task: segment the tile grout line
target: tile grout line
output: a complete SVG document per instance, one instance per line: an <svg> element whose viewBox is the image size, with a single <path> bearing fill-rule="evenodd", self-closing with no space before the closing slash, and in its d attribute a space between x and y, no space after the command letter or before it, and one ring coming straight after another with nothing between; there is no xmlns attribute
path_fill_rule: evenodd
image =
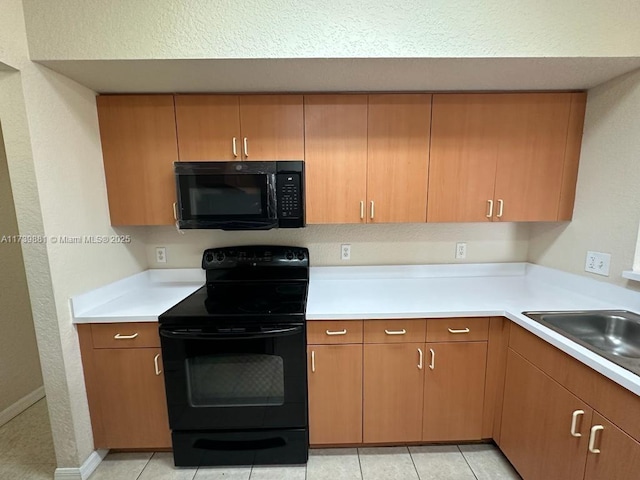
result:
<svg viewBox="0 0 640 480"><path fill-rule="evenodd" d="M356 448L356 452L358 459L359 466L360 472L360 476L361 480L364 480L364 475L362 470L362 466L360 458L360 449L358 448Z"/></svg>
<svg viewBox="0 0 640 480"><path fill-rule="evenodd" d="M156 453L157 452L152 452L152 454L149 458L145 464L145 465L141 471L136 478L136 480L139 480L145 470L149 464L151 460Z"/></svg>
<svg viewBox="0 0 640 480"><path fill-rule="evenodd" d="M472 474L476 480L479 480L476 474L476 473L464 454L465 453L461 450L459 445L456 445L456 446L458 450L461 454L465 462L468 466Z"/></svg>
<svg viewBox="0 0 640 480"><path fill-rule="evenodd" d="M421 480L421 477L419 472L417 468L410 449L411 448L407 447L408 452L415 470L418 478L418 480Z"/></svg>

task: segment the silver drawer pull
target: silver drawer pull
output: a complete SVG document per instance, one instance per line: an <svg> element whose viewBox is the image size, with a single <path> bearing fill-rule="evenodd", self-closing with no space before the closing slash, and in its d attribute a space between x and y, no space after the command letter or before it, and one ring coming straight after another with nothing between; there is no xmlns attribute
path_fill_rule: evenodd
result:
<svg viewBox="0 0 640 480"><path fill-rule="evenodd" d="M403 335L407 333L405 329L394 331L385 329L385 334L390 335Z"/></svg>
<svg viewBox="0 0 640 480"><path fill-rule="evenodd" d="M159 376L162 372L159 367L159 359L161 355L160 354L156 354L154 358L154 362L155 372L156 376Z"/></svg>
<svg viewBox="0 0 640 480"><path fill-rule="evenodd" d="M119 340L135 339L140 334L136 333L135 333L131 335L122 335L118 333L119 334L114 335L114 339Z"/></svg>
<svg viewBox="0 0 640 480"><path fill-rule="evenodd" d="M346 335L347 333L347 329L345 329L338 331L334 331L326 330L326 335L334 336L335 335Z"/></svg>
<svg viewBox="0 0 640 480"><path fill-rule="evenodd" d="M459 329L454 329L448 328L449 333L454 334L463 334L471 332L469 328Z"/></svg>

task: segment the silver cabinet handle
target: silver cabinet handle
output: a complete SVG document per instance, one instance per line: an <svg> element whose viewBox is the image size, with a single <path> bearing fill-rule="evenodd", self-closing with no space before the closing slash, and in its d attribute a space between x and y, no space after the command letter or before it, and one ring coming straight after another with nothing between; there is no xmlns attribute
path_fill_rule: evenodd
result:
<svg viewBox="0 0 640 480"><path fill-rule="evenodd" d="M249 156L248 151L248 138L246 137L244 137L243 142L244 153L245 157L247 157Z"/></svg>
<svg viewBox="0 0 640 480"><path fill-rule="evenodd" d="M360 201L360 219L364 219L364 201Z"/></svg>
<svg viewBox="0 0 640 480"><path fill-rule="evenodd" d="M177 204L175 201L173 204L173 212L174 220L177 221Z"/></svg>
<svg viewBox="0 0 640 480"><path fill-rule="evenodd" d="M418 369L422 370L423 368L423 353L422 349L418 348L419 358Z"/></svg>
<svg viewBox="0 0 640 480"><path fill-rule="evenodd" d="M469 328L459 329L454 329L448 328L449 333L454 334L465 334L470 332L470 330Z"/></svg>
<svg viewBox="0 0 640 480"><path fill-rule="evenodd" d="M501 218L503 215L504 202L502 199L498 199L498 213L496 216L497 218Z"/></svg>
<svg viewBox="0 0 640 480"><path fill-rule="evenodd" d="M135 339L140 334L136 333L135 333L131 335L122 335L118 333L115 336L114 334L114 339L119 340Z"/></svg>
<svg viewBox="0 0 640 480"><path fill-rule="evenodd" d="M429 349L431 356L431 362L430 360L429 368L432 370L434 370L435 366L435 352L433 349Z"/></svg>
<svg viewBox="0 0 640 480"><path fill-rule="evenodd" d="M405 329L394 331L385 329L385 334L390 335L403 335L407 333Z"/></svg>
<svg viewBox="0 0 640 480"><path fill-rule="evenodd" d="M370 218L373 219L374 219L374 201L370 201Z"/></svg>
<svg viewBox="0 0 640 480"><path fill-rule="evenodd" d="M578 417L584 415L584 410L575 410L572 414L572 418L570 432L573 437L581 437L582 433L576 432L577 422Z"/></svg>
<svg viewBox="0 0 640 480"><path fill-rule="evenodd" d="M315 373L315 351L312 351L311 354L311 367L312 373Z"/></svg>
<svg viewBox="0 0 640 480"><path fill-rule="evenodd" d="M598 431L604 430L604 427L601 425L593 425L590 432L589 444L588 448L591 453L597 454L601 453L601 450L596 448L595 447L596 436Z"/></svg>
<svg viewBox="0 0 640 480"><path fill-rule="evenodd" d="M487 218L491 218L493 215L493 200L489 199L491 200L487 200L488 204L488 212L486 215Z"/></svg>
<svg viewBox="0 0 640 480"><path fill-rule="evenodd" d="M236 157L238 156L237 151L237 145L236 141L237 141L236 137L233 137L232 140L232 146L233 156Z"/></svg>
<svg viewBox="0 0 640 480"><path fill-rule="evenodd" d="M335 335L346 335L347 333L347 329L345 329L338 331L334 331L326 330L326 335L332 336Z"/></svg>
<svg viewBox="0 0 640 480"><path fill-rule="evenodd" d="M155 355L154 360L155 373L158 377L162 372L159 367L159 363L158 361L160 357L160 354L156 354L158 355Z"/></svg>

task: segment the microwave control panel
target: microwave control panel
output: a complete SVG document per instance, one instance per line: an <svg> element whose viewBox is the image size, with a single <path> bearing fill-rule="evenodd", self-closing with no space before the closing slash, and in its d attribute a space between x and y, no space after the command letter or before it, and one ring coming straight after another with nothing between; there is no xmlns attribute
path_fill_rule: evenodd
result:
<svg viewBox="0 0 640 480"><path fill-rule="evenodd" d="M278 203L277 207L278 218L286 219L301 218L301 213L302 201L300 183L300 175L296 173L277 173L277 195Z"/></svg>

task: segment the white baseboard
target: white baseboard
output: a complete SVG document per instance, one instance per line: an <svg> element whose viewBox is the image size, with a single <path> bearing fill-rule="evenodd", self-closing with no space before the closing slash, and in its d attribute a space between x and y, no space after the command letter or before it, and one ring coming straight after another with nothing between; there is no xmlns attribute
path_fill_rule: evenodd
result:
<svg viewBox="0 0 640 480"><path fill-rule="evenodd" d="M0 411L0 426L5 424L42 398L44 398L45 394L44 387L42 386L26 395L4 410Z"/></svg>
<svg viewBox="0 0 640 480"><path fill-rule="evenodd" d="M92 452L82 465L80 468L56 468L54 476L54 480L87 480L99 465L107 454L109 450L99 450Z"/></svg>

